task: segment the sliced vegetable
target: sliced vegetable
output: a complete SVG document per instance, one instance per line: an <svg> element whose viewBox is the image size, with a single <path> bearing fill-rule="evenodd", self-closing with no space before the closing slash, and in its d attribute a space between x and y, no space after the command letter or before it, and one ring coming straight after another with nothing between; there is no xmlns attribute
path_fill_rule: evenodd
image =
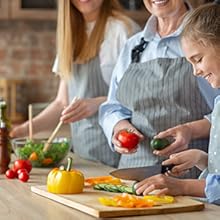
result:
<svg viewBox="0 0 220 220"><path fill-rule="evenodd" d="M107 183L116 184L120 184L121 182L121 180L117 178L115 178L111 176L99 176L97 177L90 177L85 179L85 181L86 185L93 186L100 183Z"/></svg>
<svg viewBox="0 0 220 220"><path fill-rule="evenodd" d="M53 159L51 158L45 158L42 160L42 164L45 165L49 165L53 163Z"/></svg>
<svg viewBox="0 0 220 220"><path fill-rule="evenodd" d="M31 154L28 159L31 161L37 161L38 160L38 156L36 152L35 152L31 153Z"/></svg>
<svg viewBox="0 0 220 220"><path fill-rule="evenodd" d="M174 202L175 200L173 196L169 196L165 195L163 196L151 195L147 195L143 197L143 199L149 201L153 201L157 204L159 205L164 204L169 204Z"/></svg>
<svg viewBox="0 0 220 220"><path fill-rule="evenodd" d="M134 191L133 190L132 187L127 186L127 185L106 183L99 183L101 184L97 184L92 187L97 190L101 190L109 192L119 193L123 193L136 194L132 192Z"/></svg>
<svg viewBox="0 0 220 220"><path fill-rule="evenodd" d="M70 144L67 138L63 138L61 142L57 142L53 143L51 147L47 152L43 152L44 144L44 142L36 143L32 141L28 140L23 147L16 148L15 151L17 156L21 159L29 159L34 167L45 167L57 165L66 155L69 151Z"/></svg>
<svg viewBox="0 0 220 220"><path fill-rule="evenodd" d="M151 200L144 200L143 198L137 197L133 195L130 195L126 193L121 194L123 195L119 195L112 197L101 197L98 199L101 204L107 206L121 207L128 208L138 208L147 207L151 207L155 205L155 202Z"/></svg>

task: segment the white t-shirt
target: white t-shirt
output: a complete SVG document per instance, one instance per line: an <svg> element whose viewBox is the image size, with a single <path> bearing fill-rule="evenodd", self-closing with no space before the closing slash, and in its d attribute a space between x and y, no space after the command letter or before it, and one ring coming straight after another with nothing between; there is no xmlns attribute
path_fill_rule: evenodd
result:
<svg viewBox="0 0 220 220"><path fill-rule="evenodd" d="M101 68L104 81L109 85L112 74L113 69L116 63L121 50L125 44L126 40L132 35L129 35L129 32L125 24L121 21L114 18L111 18L107 24L106 28L105 37L103 42L101 46L99 55L100 63ZM133 34L139 31L140 31L140 27L135 23L131 20L131 33Z"/></svg>
<svg viewBox="0 0 220 220"><path fill-rule="evenodd" d="M107 23L106 28L104 39L101 45L99 55L100 65L104 81L109 85L113 69L115 65L121 49L122 49L127 39L133 34L139 31L140 31L140 27L136 23L131 20L130 19L131 28L130 33L123 21L117 19L113 17L112 17L110 18L109 18ZM56 57L52 70L53 72L57 73L58 69L58 60ZM91 22L92 23L88 23L87 31L90 33L95 23Z"/></svg>

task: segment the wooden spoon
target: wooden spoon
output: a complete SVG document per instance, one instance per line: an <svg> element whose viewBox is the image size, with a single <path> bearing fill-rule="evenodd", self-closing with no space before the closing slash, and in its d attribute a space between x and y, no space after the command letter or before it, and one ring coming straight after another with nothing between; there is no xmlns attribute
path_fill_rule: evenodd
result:
<svg viewBox="0 0 220 220"><path fill-rule="evenodd" d="M29 126L29 140L32 141L33 139L33 124L32 117L33 119L32 114L32 104L29 104L28 108L28 112Z"/></svg>
<svg viewBox="0 0 220 220"><path fill-rule="evenodd" d="M44 146L43 151L44 152L48 151L50 147L52 142L59 130L63 123L61 120L56 127L47 141ZM73 104L79 99L78 97L74 97L71 103L72 104Z"/></svg>
<svg viewBox="0 0 220 220"><path fill-rule="evenodd" d="M44 146L43 151L44 152L48 151L50 147L53 140L57 134L63 123L64 122L60 121L54 130L51 135L48 139Z"/></svg>

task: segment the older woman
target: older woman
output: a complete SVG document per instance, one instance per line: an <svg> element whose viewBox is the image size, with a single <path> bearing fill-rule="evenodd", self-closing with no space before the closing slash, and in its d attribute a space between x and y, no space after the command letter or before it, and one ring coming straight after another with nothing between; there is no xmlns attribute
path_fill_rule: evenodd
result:
<svg viewBox="0 0 220 220"><path fill-rule="evenodd" d="M208 154L199 150L188 150L175 154L171 155L170 159L164 161L164 164L175 163L175 167L172 170L172 174L176 175L186 171L195 165L203 171L201 178L197 180L188 179L186 180L181 180L171 177L163 175L157 175L146 179L140 182L136 186L136 192L140 194L147 194L155 189L159 189L159 194L184 195L203 197L207 197L208 202L220 205L220 168L219 161L220 147L219 149L220 131L219 121L220 113L220 96L217 96L215 100L215 106L213 111L211 117L206 119L206 123L203 122L202 124L198 121L190 124L191 126L184 130L190 133L186 136L196 137L200 137L206 133L206 137L210 131L210 137L209 150ZM220 51L220 1L216 0L216 5L212 4L208 4L201 6L189 15L186 21L184 30L182 33L182 43L185 54L188 60L192 63L194 70L194 75L205 78L213 88L220 88L220 58L218 55Z"/></svg>
<svg viewBox="0 0 220 220"><path fill-rule="evenodd" d="M185 1L181 0L144 0L145 5L152 15L149 19L143 31L137 34L128 40L121 54L114 70L107 101L101 106L100 113L100 121L112 149L122 154L120 160L119 167L134 167L152 165L162 162L164 158L154 155L149 145L150 139L159 132L181 123L202 118L206 114L210 112L217 92L211 88L205 80L201 79L196 79L192 74L192 67L189 62L185 59L180 45L180 36L182 29L182 21L185 15L190 8L189 4ZM122 147L120 142L117 139L117 133L123 129L132 129L142 140L135 151L130 151ZM200 149L207 151L207 140L198 140L191 143L190 146L200 146ZM187 176L197 178L199 171L194 169Z"/></svg>

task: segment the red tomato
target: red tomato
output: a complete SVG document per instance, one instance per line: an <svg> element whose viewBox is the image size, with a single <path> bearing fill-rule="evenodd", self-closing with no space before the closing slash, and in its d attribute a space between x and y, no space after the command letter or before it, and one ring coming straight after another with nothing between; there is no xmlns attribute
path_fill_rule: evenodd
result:
<svg viewBox="0 0 220 220"><path fill-rule="evenodd" d="M138 145L140 139L138 135L134 133L127 130L123 130L119 131L119 132L117 136L117 138L120 142L122 147L126 148L130 150L134 149L135 147L136 149L137 143Z"/></svg>
<svg viewBox="0 0 220 220"><path fill-rule="evenodd" d="M14 165L13 169L16 173L19 169L26 169L28 173L31 171L32 167L32 165L30 161L28 160L24 160L18 159L20 160L16 160L14 163Z"/></svg>
<svg viewBox="0 0 220 220"><path fill-rule="evenodd" d="M24 172L27 172L28 174L28 171L26 169L22 168L20 169L18 169L17 172L17 177L20 173Z"/></svg>
<svg viewBox="0 0 220 220"><path fill-rule="evenodd" d="M27 171L21 171L18 175L18 179L23 182L27 182L29 178L29 175Z"/></svg>
<svg viewBox="0 0 220 220"><path fill-rule="evenodd" d="M12 169L8 169L5 174L7 178L12 179L14 179L17 175Z"/></svg>

